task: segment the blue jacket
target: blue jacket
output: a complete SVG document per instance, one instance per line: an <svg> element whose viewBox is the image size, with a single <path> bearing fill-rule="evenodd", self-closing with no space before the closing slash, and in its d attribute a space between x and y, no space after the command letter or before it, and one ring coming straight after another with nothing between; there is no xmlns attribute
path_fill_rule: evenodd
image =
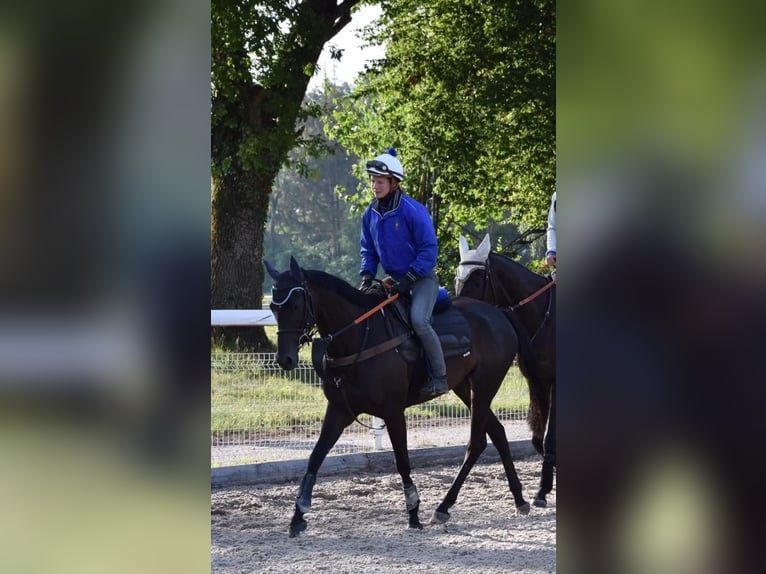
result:
<svg viewBox="0 0 766 574"><path fill-rule="evenodd" d="M382 267L384 272L398 281L411 270L419 276L426 275L435 269L438 249L436 236L432 221L427 210L423 205L401 191L397 189L391 208L383 214L379 211L378 200L373 201L365 211L362 219L361 240L361 266L360 275L369 274L375 277L379 263Z"/></svg>

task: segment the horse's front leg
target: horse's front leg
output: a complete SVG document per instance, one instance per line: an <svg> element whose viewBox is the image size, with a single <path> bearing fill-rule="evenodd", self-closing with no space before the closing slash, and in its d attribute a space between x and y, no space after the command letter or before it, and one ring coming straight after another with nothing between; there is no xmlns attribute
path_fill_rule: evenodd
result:
<svg viewBox="0 0 766 574"><path fill-rule="evenodd" d="M312 503L312 495L318 471L330 449L334 446L344 430L353 420L349 413L337 408L333 404L328 402L324 419L322 425L319 438L313 449L309 459L307 470L301 482L296 499L295 508L289 529L290 537L294 537L306 530L307 523L303 515L310 510Z"/></svg>
<svg viewBox="0 0 766 574"><path fill-rule="evenodd" d="M407 436L406 423L403 410L394 415L384 418L394 453L397 470L401 476L406 506L409 517L409 528L422 529L422 525L419 518L419 507L420 501L417 489L411 478L411 470L407 444Z"/></svg>

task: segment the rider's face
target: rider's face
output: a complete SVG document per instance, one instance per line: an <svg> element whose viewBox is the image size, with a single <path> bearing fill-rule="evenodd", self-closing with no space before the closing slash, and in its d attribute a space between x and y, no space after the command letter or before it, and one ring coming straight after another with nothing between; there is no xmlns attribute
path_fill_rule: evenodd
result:
<svg viewBox="0 0 766 574"><path fill-rule="evenodd" d="M394 188L394 177L371 175L371 186L374 194L377 199L385 198Z"/></svg>

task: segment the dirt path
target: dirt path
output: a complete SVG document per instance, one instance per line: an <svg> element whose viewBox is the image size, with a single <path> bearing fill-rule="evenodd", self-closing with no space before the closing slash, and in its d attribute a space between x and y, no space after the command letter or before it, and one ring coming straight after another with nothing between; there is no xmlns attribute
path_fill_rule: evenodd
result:
<svg viewBox="0 0 766 574"><path fill-rule="evenodd" d="M543 509L533 507L528 516L516 515L501 463L475 466L468 478L446 525L428 525L431 514L446 492L457 471L457 465L417 469L413 474L421 499L422 531L408 529L403 496L398 474L361 473L347 477L319 477L314 493L312 512L306 515L308 530L301 537L290 539L287 534L298 483L231 488L213 491L211 495L212 571L219 574L270 572L284 574L318 571L334 574L417 573L447 574L544 573L555 572L556 528L556 490L548 497L549 505ZM540 469L540 457L514 462L529 503L537 489Z"/></svg>

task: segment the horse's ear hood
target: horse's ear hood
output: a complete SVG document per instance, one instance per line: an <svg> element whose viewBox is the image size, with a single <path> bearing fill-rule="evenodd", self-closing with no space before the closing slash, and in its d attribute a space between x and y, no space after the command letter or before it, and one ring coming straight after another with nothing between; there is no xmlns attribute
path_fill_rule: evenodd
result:
<svg viewBox="0 0 766 574"><path fill-rule="evenodd" d="M266 260L263 260L263 263L268 273L272 278L276 280L278 277L280 273L275 269L271 263Z"/></svg>
<svg viewBox="0 0 766 574"><path fill-rule="evenodd" d="M290 261L290 274L297 282L302 283L303 281L303 273L301 268L293 256L291 256Z"/></svg>
<svg viewBox="0 0 766 574"><path fill-rule="evenodd" d="M470 250L467 240L463 235L460 235L459 240L459 252L461 261L465 259Z"/></svg>
<svg viewBox="0 0 766 574"><path fill-rule="evenodd" d="M489 234L487 233L480 244L476 250L476 255L477 259L484 261L488 258L491 250L491 243Z"/></svg>

